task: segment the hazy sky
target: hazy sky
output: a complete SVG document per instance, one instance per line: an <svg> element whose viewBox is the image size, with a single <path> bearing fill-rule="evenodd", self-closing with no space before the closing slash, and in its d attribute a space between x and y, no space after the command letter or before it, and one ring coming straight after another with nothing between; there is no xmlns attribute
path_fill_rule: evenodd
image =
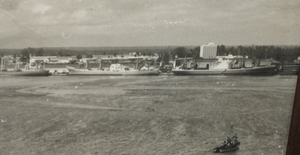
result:
<svg viewBox="0 0 300 155"><path fill-rule="evenodd" d="M200 45L212 42L216 44L235 45L269 45L273 44L278 45L300 45L300 0L294 0L186 0L72 0L0 0L0 48L52 47L115 46L164 46L173 45L177 46L188 45Z"/></svg>

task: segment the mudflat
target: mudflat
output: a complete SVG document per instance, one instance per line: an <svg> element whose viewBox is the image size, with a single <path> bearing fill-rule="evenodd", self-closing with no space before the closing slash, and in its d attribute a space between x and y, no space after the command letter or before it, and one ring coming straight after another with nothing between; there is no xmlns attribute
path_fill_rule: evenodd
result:
<svg viewBox="0 0 300 155"><path fill-rule="evenodd" d="M212 149L220 144L228 136L237 134L241 143L239 150L230 154L242 155L263 154L281 155L285 154L297 76L277 76L259 77L237 76L168 76L146 77L85 77L51 76L49 77L0 77L0 154L31 154L42 155L63 154L67 155L80 154L126 154L130 155L151 154L182 154L186 155L207 154L213 154Z"/></svg>

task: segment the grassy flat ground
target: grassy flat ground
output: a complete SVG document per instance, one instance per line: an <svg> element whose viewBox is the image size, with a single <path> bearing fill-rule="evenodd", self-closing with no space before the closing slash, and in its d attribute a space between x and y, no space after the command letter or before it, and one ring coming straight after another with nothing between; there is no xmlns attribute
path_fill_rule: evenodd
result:
<svg viewBox="0 0 300 155"><path fill-rule="evenodd" d="M63 154L67 155L80 154L113 154L135 155L146 154L181 154L185 155L212 154L212 149L217 146L229 135L237 133L241 142L240 148L237 152L227 154L243 155L264 154L281 155L285 153L292 107L296 82L296 76L250 77L194 76L122 77L78 77L57 76L53 77L0 77L0 130L0 154L31 154L42 155ZM147 112L148 107L155 110Z"/></svg>

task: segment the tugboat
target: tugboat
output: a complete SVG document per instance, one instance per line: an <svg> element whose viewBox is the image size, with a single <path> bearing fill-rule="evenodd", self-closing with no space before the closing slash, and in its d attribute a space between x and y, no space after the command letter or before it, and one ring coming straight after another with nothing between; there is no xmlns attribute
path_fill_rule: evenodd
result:
<svg viewBox="0 0 300 155"><path fill-rule="evenodd" d="M227 136L227 140L223 142L220 146L214 148L213 151L215 153L222 153L235 151L239 149L238 147L240 144L240 143L237 138L238 138L237 135L234 135L232 138L228 137Z"/></svg>

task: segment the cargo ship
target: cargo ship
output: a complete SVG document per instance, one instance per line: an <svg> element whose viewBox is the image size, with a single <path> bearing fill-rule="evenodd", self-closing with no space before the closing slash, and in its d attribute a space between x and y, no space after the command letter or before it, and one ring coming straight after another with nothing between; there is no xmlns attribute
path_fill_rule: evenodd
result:
<svg viewBox="0 0 300 155"><path fill-rule="evenodd" d="M19 63L20 62L16 61L14 69L7 69L6 66L6 61L5 57L2 57L1 60L0 75L20 76L48 76L49 74L49 70L45 70L43 65L39 62L36 60L30 60L28 64L26 65L25 65L24 69L20 69L19 67Z"/></svg>
<svg viewBox="0 0 300 155"><path fill-rule="evenodd" d="M159 69L157 69L151 66L144 66L141 68L137 67L139 66L139 62L138 59L135 68L131 68L127 66L125 66L119 63L114 63L109 65L111 66L105 68L103 67L102 66L102 60L100 59L93 59L93 58L90 60L98 61L99 65L98 68L88 68L89 64L89 60L83 60L83 62L84 68L78 68L67 66L65 67L68 69L69 73L68 75L71 76L77 75L86 76L144 76L159 75Z"/></svg>
<svg viewBox="0 0 300 155"><path fill-rule="evenodd" d="M263 66L257 65L254 62L252 66L245 66L245 58L242 56L237 56L229 55L227 56L217 56L217 57L216 61L214 61L206 65L204 69L203 67L198 68L197 66L193 68L186 68L184 64L181 66L176 67L172 69L172 73L175 75L274 75L278 73L278 66L276 65L268 64Z"/></svg>

